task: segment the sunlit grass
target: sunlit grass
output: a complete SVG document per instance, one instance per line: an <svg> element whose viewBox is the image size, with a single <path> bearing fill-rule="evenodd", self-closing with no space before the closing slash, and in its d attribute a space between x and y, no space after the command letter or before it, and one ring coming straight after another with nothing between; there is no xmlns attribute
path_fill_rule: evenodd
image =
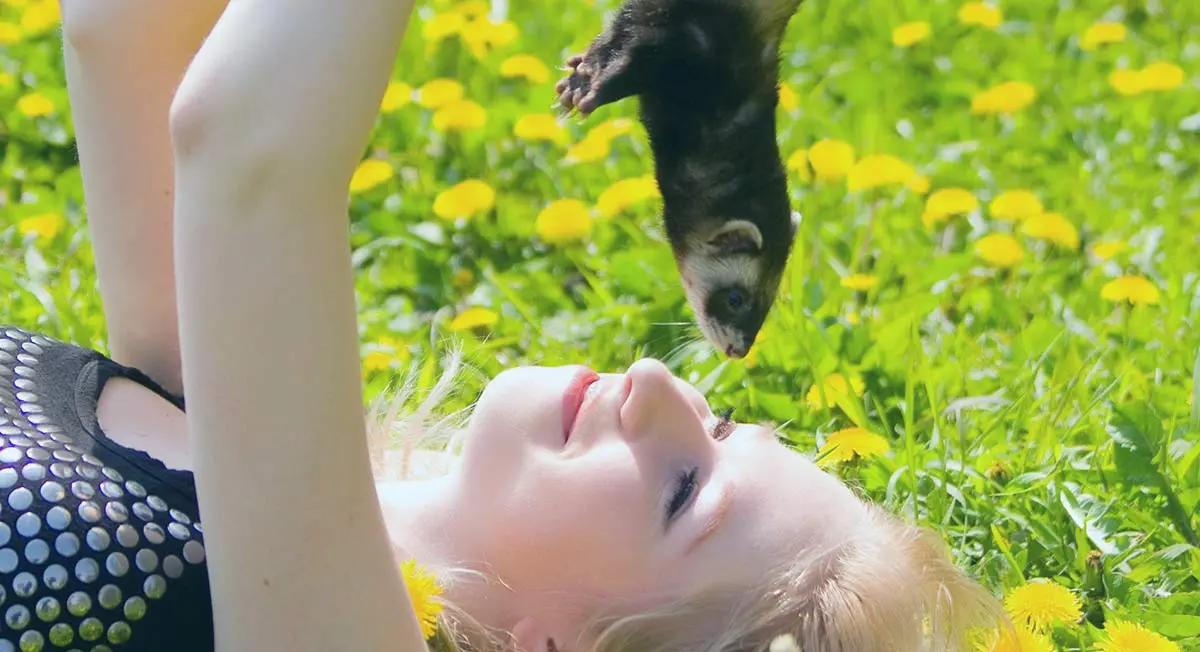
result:
<svg viewBox="0 0 1200 652"><path fill-rule="evenodd" d="M1046 578L1071 592L1081 617L1051 618L1026 643L1048 640L1059 650L1126 650L1124 640L1151 646L1151 632L1185 649L1200 649L1200 415L1192 412L1198 358L1196 237L1200 210L1200 4L1186 1L1137 3L1017 1L993 5L941 1L807 0L792 24L786 46L779 138L803 221L777 306L749 359L732 362L712 353L694 327L657 216L659 201L645 180L651 161L633 101L602 109L586 121L550 119L556 70L566 54L581 51L601 26L608 3L516 3L490 20L482 3L431 2L414 19L352 202L366 388L371 397L408 363L460 343L482 374L469 377L458 401L470 400L486 379L508 365L582 363L617 371L641 354L660 358L741 419L770 419L793 442L891 509L942 531L961 562L1002 596ZM0 319L101 348L104 336L57 41L46 0L0 3ZM1148 630L1104 631L1104 622L1136 622ZM1051 604L1045 614L1077 613Z"/></svg>

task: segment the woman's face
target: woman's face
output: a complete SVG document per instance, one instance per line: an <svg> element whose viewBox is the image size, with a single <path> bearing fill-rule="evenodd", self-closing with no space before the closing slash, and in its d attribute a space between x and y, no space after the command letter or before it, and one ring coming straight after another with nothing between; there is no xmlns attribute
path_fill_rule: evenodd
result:
<svg viewBox="0 0 1200 652"><path fill-rule="evenodd" d="M568 620L613 599L682 595L714 585L759 584L771 567L793 557L799 549L840 537L857 523L864 507L842 484L778 441L770 429L739 424L721 441L711 435L720 418L712 413L702 395L655 360L643 358L622 374L597 374L581 366L517 368L499 375L484 391L473 415L459 476L459 519L470 524L479 559L504 581L521 608L542 618Z"/></svg>

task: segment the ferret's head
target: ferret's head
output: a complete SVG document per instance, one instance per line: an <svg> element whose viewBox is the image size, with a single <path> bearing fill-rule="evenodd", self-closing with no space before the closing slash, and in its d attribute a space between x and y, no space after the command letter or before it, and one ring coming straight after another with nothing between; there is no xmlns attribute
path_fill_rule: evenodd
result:
<svg viewBox="0 0 1200 652"><path fill-rule="evenodd" d="M694 235L678 257L678 264L687 298L696 316L698 326L708 341L731 358L742 358L748 353L774 303L777 291L790 249L790 238L784 243L765 243L762 232L754 223L743 220L729 220Z"/></svg>

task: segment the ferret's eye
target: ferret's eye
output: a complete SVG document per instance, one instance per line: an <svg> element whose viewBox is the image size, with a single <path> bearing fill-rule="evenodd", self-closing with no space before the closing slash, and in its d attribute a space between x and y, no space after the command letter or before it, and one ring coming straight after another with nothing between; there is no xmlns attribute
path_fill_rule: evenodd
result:
<svg viewBox="0 0 1200 652"><path fill-rule="evenodd" d="M739 289L735 288L729 290L726 297L727 304L730 309L735 312L739 312L747 307L748 299L746 293Z"/></svg>

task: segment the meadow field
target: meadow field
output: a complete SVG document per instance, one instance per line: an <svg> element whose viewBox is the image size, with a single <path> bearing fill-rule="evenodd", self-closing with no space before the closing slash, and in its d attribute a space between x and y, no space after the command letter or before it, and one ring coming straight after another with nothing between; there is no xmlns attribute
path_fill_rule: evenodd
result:
<svg viewBox="0 0 1200 652"><path fill-rule="evenodd" d="M991 4L945 0L806 0L788 28L777 131L801 225L777 305L748 359L726 360L699 338L658 220L660 202L634 100L603 108L587 119L555 119L553 87L565 55L584 50L617 0L537 1L425 0L412 22L372 142L350 188L365 386L371 399L414 364L429 384L447 347L462 346L473 369L452 405L467 405L490 376L513 364L586 363L601 371L619 371L638 356L658 357L741 420L770 420L787 440L894 511L943 533L958 560L1000 596L1021 627L1017 640L988 640L981 650L1151 652L1200 649L1200 414L1192 410L1200 387L1200 67L1200 3L1190 0L1005 0ZM0 319L103 350L105 339L60 53L57 0L1 0L0 13Z"/></svg>

